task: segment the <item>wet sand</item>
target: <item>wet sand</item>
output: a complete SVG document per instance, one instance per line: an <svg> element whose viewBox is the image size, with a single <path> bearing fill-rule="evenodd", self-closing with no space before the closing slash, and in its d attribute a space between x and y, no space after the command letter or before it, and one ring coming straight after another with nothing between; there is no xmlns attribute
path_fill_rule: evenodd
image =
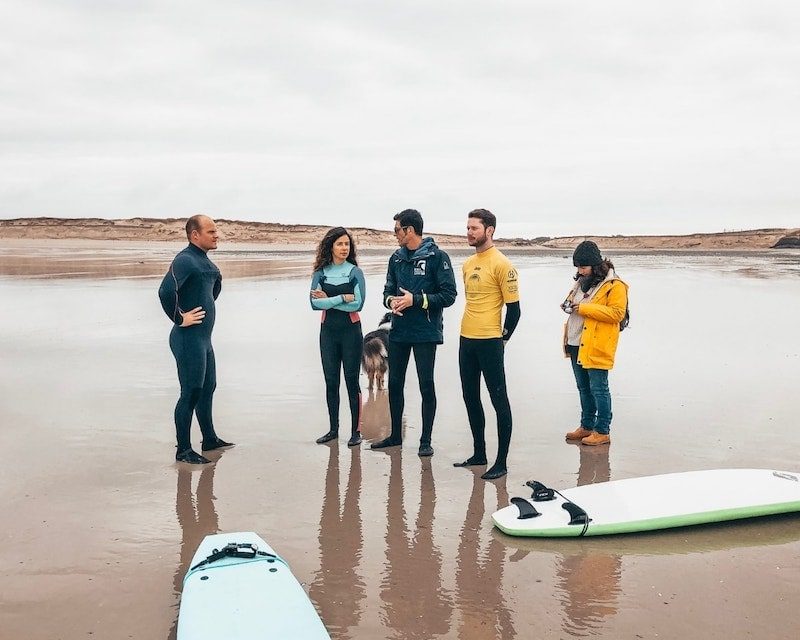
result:
<svg viewBox="0 0 800 640"><path fill-rule="evenodd" d="M214 331L219 384L214 418L220 435L239 443L200 470L174 464L173 408L178 385L167 341L169 325L156 300L157 279L174 248L161 245L90 247L78 243L54 263L49 248L0 248L0 431L3 546L0 550L0 637L38 639L116 638L173 639L181 585L190 557L204 534L220 531L255 530L288 560L334 638L791 638L800 631L800 516L787 516L643 535L560 541L513 539L492 529L489 515L534 478L559 488L647 474L720 467L758 467L799 470L796 398L800 359L795 327L800 311L800 256L795 252L736 255L619 255L614 262L631 287L631 327L623 335L611 381L615 415L611 448L590 449L564 443L562 433L575 425L578 399L568 364L558 352L563 316L557 306L569 287L572 268L561 252L519 255L523 318L506 354L509 389L515 420L508 478L490 484L450 464L469 454L470 442L457 376L457 335L463 296L446 313L446 342L437 355L438 411L431 460L416 457L421 408L412 367L408 376L404 448L389 453L312 443L328 428L317 342L318 318L307 306L309 252L220 251L217 258L226 276ZM364 252L369 300L362 315L365 331L376 325L386 252ZM382 392L368 397L364 376L364 433L368 439L380 438L388 429L388 400ZM497 439L488 428L490 456Z"/></svg>

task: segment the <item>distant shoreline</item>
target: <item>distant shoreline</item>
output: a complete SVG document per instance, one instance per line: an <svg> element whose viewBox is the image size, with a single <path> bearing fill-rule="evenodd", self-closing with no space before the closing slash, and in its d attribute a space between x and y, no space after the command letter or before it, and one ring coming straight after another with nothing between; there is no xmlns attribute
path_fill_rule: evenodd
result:
<svg viewBox="0 0 800 640"><path fill-rule="evenodd" d="M186 246L186 237L164 241L65 238L47 239L6 238L0 242L0 277L47 279L161 278L177 252ZM212 257L226 278L305 277L309 275L317 245L308 242L294 244L223 241ZM692 259L703 256L716 256L724 261L733 263L744 258L749 262L771 257L783 262L800 257L797 249L778 250L766 248L697 248L681 249L669 248L649 249L615 247L602 252L616 263L619 258L624 264L626 256L655 256ZM510 245L501 249L515 260L519 257L532 257L571 262L574 245L562 248L534 245L526 246ZM359 247L359 265L369 274L385 273L386 260L397 245L369 245L361 243ZM458 244L443 245L457 264L475 251L460 237Z"/></svg>
<svg viewBox="0 0 800 640"><path fill-rule="evenodd" d="M583 239L593 239L604 250L739 250L744 251L777 248L800 248L800 228L794 229L762 229L728 232L675 235L598 236L592 235L579 236L497 239L496 244L503 248L570 249ZM62 240L173 242L185 242L184 219L174 218L138 218L122 219L37 217L0 220L0 239L41 241ZM314 246L330 227L321 225L285 224L218 219L217 224L224 244L249 245L301 249ZM396 244L394 235L389 231L358 227L350 227L360 247L390 247ZM431 232L439 244L445 247L464 246L464 236Z"/></svg>

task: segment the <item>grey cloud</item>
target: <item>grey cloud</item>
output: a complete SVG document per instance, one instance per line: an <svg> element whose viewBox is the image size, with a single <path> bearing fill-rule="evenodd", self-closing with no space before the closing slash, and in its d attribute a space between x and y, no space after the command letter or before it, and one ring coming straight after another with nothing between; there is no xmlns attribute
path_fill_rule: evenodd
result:
<svg viewBox="0 0 800 640"><path fill-rule="evenodd" d="M575 232L584 217L600 220L609 233L728 228L733 218L747 226L790 226L800 198L794 179L800 160L799 87L800 49L795 45L800 9L791 2L477 2L147 2L97 2L4 3L6 19L0 27L0 215L180 215L202 208L229 217L324 223L330 215L350 224L371 224L377 215L418 201L440 225L462 227L460 216L477 202L504 211L510 228L526 228L529 235Z"/></svg>

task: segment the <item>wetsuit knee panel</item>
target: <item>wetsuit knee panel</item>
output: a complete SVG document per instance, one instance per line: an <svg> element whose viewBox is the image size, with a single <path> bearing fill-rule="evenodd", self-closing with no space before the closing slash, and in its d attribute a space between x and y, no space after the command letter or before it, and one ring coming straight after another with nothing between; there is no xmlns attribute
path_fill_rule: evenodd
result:
<svg viewBox="0 0 800 640"><path fill-rule="evenodd" d="M192 406L196 405L200 398L203 392L203 387L193 387L182 387L181 389L179 401L187 402Z"/></svg>

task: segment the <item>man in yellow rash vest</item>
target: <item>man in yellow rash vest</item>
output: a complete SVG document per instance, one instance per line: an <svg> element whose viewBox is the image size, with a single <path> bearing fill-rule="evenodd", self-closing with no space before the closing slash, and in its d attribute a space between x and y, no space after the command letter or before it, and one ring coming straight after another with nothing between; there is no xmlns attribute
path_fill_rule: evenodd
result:
<svg viewBox="0 0 800 640"><path fill-rule="evenodd" d="M480 397L480 379L483 374L492 404L497 414L498 452L494 465L482 475L483 479L494 480L507 474L507 459L512 429L512 415L507 393L504 366L504 348L520 318L518 275L510 260L493 245L493 236L496 226L496 217L486 209L477 209L468 213L467 242L476 249L476 253L465 261L462 268L466 298L466 304L462 320L459 353L459 366L463 395L473 438L474 454L464 462L454 463L455 467L462 467L487 464L485 438L485 416ZM501 322L502 309L506 305L505 321Z"/></svg>

